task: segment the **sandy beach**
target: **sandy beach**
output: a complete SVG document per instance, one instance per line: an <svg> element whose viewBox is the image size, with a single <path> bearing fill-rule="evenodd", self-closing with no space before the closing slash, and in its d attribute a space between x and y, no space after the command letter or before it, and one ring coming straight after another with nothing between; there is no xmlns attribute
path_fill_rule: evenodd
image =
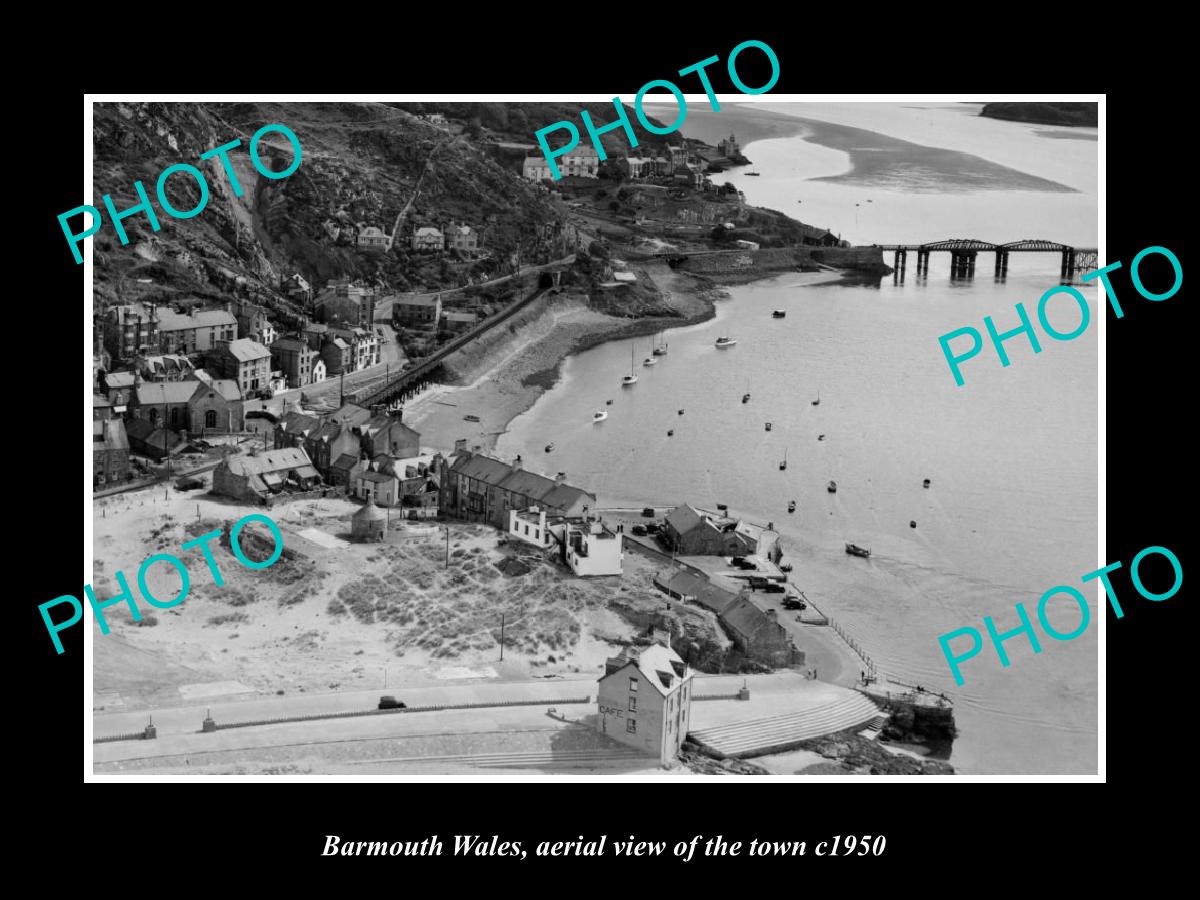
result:
<svg viewBox="0 0 1200 900"><path fill-rule="evenodd" d="M511 421L534 405L539 396L557 383L562 363L568 356L607 341L649 334L702 322L714 316L713 299L724 293L697 279L674 272L663 263L643 267L677 315L632 319L607 315L588 307L585 297L562 294L543 315L510 340L463 363L456 362L456 368L466 369L471 379L468 384L440 386L405 408L405 421L421 433L423 445L452 449L457 439L466 438L469 446L490 450ZM465 421L467 415L479 416L480 422Z"/></svg>

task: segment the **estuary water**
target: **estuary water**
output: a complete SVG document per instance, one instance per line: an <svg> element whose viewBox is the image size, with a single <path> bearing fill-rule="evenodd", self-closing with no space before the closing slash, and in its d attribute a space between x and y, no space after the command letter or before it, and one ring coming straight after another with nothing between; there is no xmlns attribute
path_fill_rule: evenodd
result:
<svg viewBox="0 0 1200 900"><path fill-rule="evenodd" d="M653 367L643 367L652 338L607 343L567 360L560 383L511 424L496 450L595 491L604 507L727 503L732 511L779 527L797 586L859 639L883 671L953 694L960 732L950 762L964 774L1094 774L1097 760L1097 592L1087 588L1092 623L1082 638L1062 643L1039 633L1043 652L1035 655L1025 636L1006 642L1012 665L1003 669L990 647L963 666L965 685L956 688L936 638L992 615L999 632L1017 626L1016 601L1034 613L1039 595L1105 563L1097 558L1097 332L1094 322L1081 338L1063 344L1044 338L1038 355L1023 336L1006 342L1012 365L1004 369L990 348L964 365L965 386L955 386L937 336L992 315L1001 330L1015 327L1018 300L1034 313L1040 294L1059 282L1057 255L1013 254L1006 282L993 280L991 254L980 254L973 282L950 282L948 255L934 255L927 280L917 279L912 255L905 282L829 283L821 275L793 274L730 289L712 321L664 333L670 352ZM771 105L802 120L803 135L755 142L743 149L761 176L729 175L753 203L786 209L797 218L839 230L857 244L967 237L999 241L1038 237L1096 246L1096 143L1039 126L981 120L962 104L910 107L851 104ZM1050 322L1065 333L1079 322L1078 307L1060 298L1050 306ZM1074 630L1081 612L1065 601L1051 606L1050 621L1061 633ZM872 548L869 561L845 555L845 540ZM630 370L631 348L639 382L623 389L619 379ZM834 220L812 220L803 211L810 201ZM737 338L732 349L713 346L720 334ZM603 423L590 422L599 408L611 413ZM1084 290L1096 317L1096 291Z"/></svg>

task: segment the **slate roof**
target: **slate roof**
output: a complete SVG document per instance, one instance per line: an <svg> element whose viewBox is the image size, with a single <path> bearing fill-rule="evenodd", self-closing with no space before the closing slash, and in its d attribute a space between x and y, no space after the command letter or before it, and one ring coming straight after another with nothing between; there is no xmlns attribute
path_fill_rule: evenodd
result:
<svg viewBox="0 0 1200 900"><path fill-rule="evenodd" d="M745 597L740 597L720 614L720 619L723 625L745 638L749 638L759 632L763 627L778 624L776 620L769 616Z"/></svg>
<svg viewBox="0 0 1200 900"><path fill-rule="evenodd" d="M293 469L311 468L311 461L303 448L283 448L259 453L255 456L229 456L223 461L233 475L248 477L254 475L263 475L268 473L283 472Z"/></svg>
<svg viewBox="0 0 1200 900"><path fill-rule="evenodd" d="M158 326L160 333L164 331L173 331L204 327L236 325L236 319L232 313L221 310L200 310L190 315L181 314L169 309L160 309L158 312L159 322Z"/></svg>
<svg viewBox="0 0 1200 900"><path fill-rule="evenodd" d="M199 381L181 381L179 382L143 383L136 387L136 398L139 405L146 406L160 406L164 404L186 404L196 392Z"/></svg>
<svg viewBox="0 0 1200 900"><path fill-rule="evenodd" d="M626 658L626 665L600 678L601 682L610 677L630 677L629 666L636 668L640 680L646 682L660 694L664 696L676 690L691 673L687 668L679 654L669 647L657 643L646 648L626 648L618 659Z"/></svg>
<svg viewBox="0 0 1200 900"><path fill-rule="evenodd" d="M269 349L257 342L247 338L242 338L229 342L226 346L230 355L240 362L252 362L256 360L270 357L271 353Z"/></svg>

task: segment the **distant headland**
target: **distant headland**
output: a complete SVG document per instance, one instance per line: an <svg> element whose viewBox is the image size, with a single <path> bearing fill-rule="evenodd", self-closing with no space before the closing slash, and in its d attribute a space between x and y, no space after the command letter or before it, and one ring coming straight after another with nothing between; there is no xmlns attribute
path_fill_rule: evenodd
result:
<svg viewBox="0 0 1200 900"><path fill-rule="evenodd" d="M1098 127L1098 105L1093 102L1069 102L1057 103L1035 102L1007 102L985 104L979 115L985 117L1005 120L1054 125Z"/></svg>

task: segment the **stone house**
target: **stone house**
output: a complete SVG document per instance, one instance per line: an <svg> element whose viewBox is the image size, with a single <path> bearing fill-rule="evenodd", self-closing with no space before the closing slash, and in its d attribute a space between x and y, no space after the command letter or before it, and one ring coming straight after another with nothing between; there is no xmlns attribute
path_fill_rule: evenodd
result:
<svg viewBox="0 0 1200 900"><path fill-rule="evenodd" d="M202 434L228 432L240 432L244 430L244 407L243 396L236 382L231 379L215 379L210 382L196 382L194 391L188 403L189 421L189 431L193 434Z"/></svg>
<svg viewBox="0 0 1200 900"><path fill-rule="evenodd" d="M237 382L243 396L254 396L269 387L272 364L272 351L261 344L248 338L241 338L233 341L220 343L213 355L215 370L221 377L231 379Z"/></svg>
<svg viewBox="0 0 1200 900"><path fill-rule="evenodd" d="M413 234L411 240L412 249L416 251L442 251L444 247L444 236L438 228L431 226L424 226L416 229Z"/></svg>
<svg viewBox="0 0 1200 900"><path fill-rule="evenodd" d="M213 472L213 494L244 500L268 501L274 495L292 491L308 491L320 486L320 477L302 448L286 448L267 451L249 456L227 455Z"/></svg>
<svg viewBox="0 0 1200 900"><path fill-rule="evenodd" d="M131 474L130 445L123 420L116 418L99 418L93 420L93 486L101 486L127 480Z"/></svg>

